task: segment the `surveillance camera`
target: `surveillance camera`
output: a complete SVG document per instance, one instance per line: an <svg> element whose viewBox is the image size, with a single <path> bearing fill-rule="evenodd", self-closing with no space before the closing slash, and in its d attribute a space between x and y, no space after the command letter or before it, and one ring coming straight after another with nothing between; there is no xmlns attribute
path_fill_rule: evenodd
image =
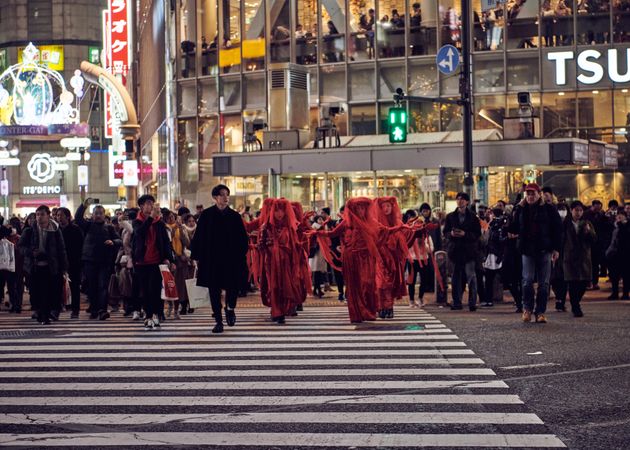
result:
<svg viewBox="0 0 630 450"><path fill-rule="evenodd" d="M531 97L529 92L519 92L517 95L518 102L519 106L523 107L524 106L531 106Z"/></svg>
<svg viewBox="0 0 630 450"><path fill-rule="evenodd" d="M396 94L397 94L402 96L404 93L403 89L399 87L399 88L396 89Z"/></svg>

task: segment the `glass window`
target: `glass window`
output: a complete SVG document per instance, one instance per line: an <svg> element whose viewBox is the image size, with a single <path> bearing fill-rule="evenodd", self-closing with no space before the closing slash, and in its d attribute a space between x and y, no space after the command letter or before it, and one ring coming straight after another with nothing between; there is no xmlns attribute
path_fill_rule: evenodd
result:
<svg viewBox="0 0 630 450"><path fill-rule="evenodd" d="M542 19L541 28L541 35L545 46L569 46L573 44L573 2L570 0L543 0L541 7L541 15Z"/></svg>
<svg viewBox="0 0 630 450"><path fill-rule="evenodd" d="M196 85L194 81L191 83L180 83L178 95L179 99L179 115L197 115L197 100Z"/></svg>
<svg viewBox="0 0 630 450"><path fill-rule="evenodd" d="M615 138L616 142L621 142L625 143L630 141L630 95L628 95L628 89L623 89L614 91L614 112Z"/></svg>
<svg viewBox="0 0 630 450"><path fill-rule="evenodd" d="M190 192L190 189L185 188L186 184L191 183L195 183L199 181L199 170L198 163L199 157L197 139L198 139L197 122L196 118L192 119L178 120L178 144L177 148L178 154L178 178L184 192Z"/></svg>
<svg viewBox="0 0 630 450"><path fill-rule="evenodd" d="M610 42L610 9L608 1L576 0L577 22L577 44L580 45L606 44Z"/></svg>
<svg viewBox="0 0 630 450"><path fill-rule="evenodd" d="M484 10L481 5L489 2L474 1L473 6L473 48L478 51L494 51L503 48L503 41L505 33L505 10L503 3L494 2L495 5Z"/></svg>
<svg viewBox="0 0 630 450"><path fill-rule="evenodd" d="M369 65L350 66L350 70L349 74L350 78L350 99L355 100L376 100L375 73L375 68L373 64L367 64Z"/></svg>
<svg viewBox="0 0 630 450"><path fill-rule="evenodd" d="M219 121L217 115L203 119L199 119L199 175L201 183L208 183L211 181L212 173L212 154L219 152Z"/></svg>
<svg viewBox="0 0 630 450"><path fill-rule="evenodd" d="M327 1L321 3L321 30L320 34L321 38L320 43L322 63L331 63L345 61L345 45L346 21L345 2Z"/></svg>
<svg viewBox="0 0 630 450"><path fill-rule="evenodd" d="M521 52L513 53L508 51L507 70L508 68L507 79L507 88L512 91L540 89L539 68L539 57L538 53Z"/></svg>
<svg viewBox="0 0 630 450"><path fill-rule="evenodd" d="M396 92L397 88L405 89L404 74L404 66L400 64L392 65L381 65L379 71L379 98L391 100Z"/></svg>
<svg viewBox="0 0 630 450"><path fill-rule="evenodd" d="M526 1L518 0L512 2L508 2L505 12L507 19L506 25L507 43L507 49L535 48L539 46L538 27L539 1L535 0Z"/></svg>
<svg viewBox="0 0 630 450"><path fill-rule="evenodd" d="M614 41L615 43L630 42L630 3L626 1L619 2L615 1L613 4L613 25Z"/></svg>
<svg viewBox="0 0 630 450"><path fill-rule="evenodd" d="M224 143L224 152L243 152L243 132L241 114L232 114L230 115L224 115L224 127L223 131Z"/></svg>
<svg viewBox="0 0 630 450"><path fill-rule="evenodd" d="M201 32L201 44L202 50L201 63L202 75L216 75L218 68L217 44L218 40L218 4L217 0L197 0L197 7L199 11Z"/></svg>
<svg viewBox="0 0 630 450"><path fill-rule="evenodd" d="M449 44L461 48L461 2L458 0L441 0L439 3L440 10L441 30L441 45Z"/></svg>
<svg viewBox="0 0 630 450"><path fill-rule="evenodd" d="M456 131L462 129L462 116L461 107L457 105L447 104L440 105L440 131Z"/></svg>
<svg viewBox="0 0 630 450"><path fill-rule="evenodd" d="M347 93L346 91L347 87L344 67L336 67L335 66L323 68L320 73L321 103L340 102L345 102L347 99Z"/></svg>
<svg viewBox="0 0 630 450"><path fill-rule="evenodd" d="M263 108L256 110L247 110L243 112L244 134L244 141L243 146L245 151L249 152L262 150L263 132L263 128L266 127L267 119L267 114L263 105Z"/></svg>
<svg viewBox="0 0 630 450"><path fill-rule="evenodd" d="M196 43L196 9L195 0L180 0L179 7L179 25L181 57L180 69L182 78L195 77Z"/></svg>
<svg viewBox="0 0 630 450"><path fill-rule="evenodd" d="M413 56L431 54L435 54L437 50L437 30L438 14L437 1L433 0L426 1L414 0L409 0L408 5L409 16L408 27L409 33L408 37L409 43L409 54Z"/></svg>
<svg viewBox="0 0 630 450"><path fill-rule="evenodd" d="M263 106L264 108L266 104L266 89L265 78L264 74L249 74L245 76L245 96L244 103L247 108Z"/></svg>
<svg viewBox="0 0 630 450"><path fill-rule="evenodd" d="M492 55L487 55L475 56L473 66L474 72L473 81L474 87L474 91L482 93L487 92L491 92L504 91L505 85L505 78L504 74L503 57L497 59ZM488 57L492 57L492 59L486 58Z"/></svg>
<svg viewBox="0 0 630 450"><path fill-rule="evenodd" d="M317 35L318 37L317 5L317 1L297 1L297 21L295 34L296 46L296 60L297 64L308 65L317 63Z"/></svg>
<svg viewBox="0 0 630 450"><path fill-rule="evenodd" d="M436 132L440 131L440 104L429 102L422 102L420 103L409 103L409 120L410 132L422 133L431 132Z"/></svg>
<svg viewBox="0 0 630 450"><path fill-rule="evenodd" d="M594 90L589 92L579 92L577 97L579 137L586 139L594 139L612 142L612 129L613 123L612 110L613 112L611 91L603 90Z"/></svg>
<svg viewBox="0 0 630 450"><path fill-rule="evenodd" d="M218 111L218 99L217 86L215 80L209 81L205 80L200 83L200 90L199 111L202 115L206 114L217 113Z"/></svg>
<svg viewBox="0 0 630 450"><path fill-rule="evenodd" d="M290 19L290 4L289 0L268 0L268 9L270 17L270 62L289 62L290 58L291 26Z"/></svg>
<svg viewBox="0 0 630 450"><path fill-rule="evenodd" d="M319 97L318 82L317 72L316 68L312 68L309 72L310 96L309 103L312 105L318 105L319 101Z"/></svg>
<svg viewBox="0 0 630 450"><path fill-rule="evenodd" d="M474 124L475 129L503 129L503 120L505 116L505 95L497 95L495 96L476 96L474 106L475 107Z"/></svg>
<svg viewBox="0 0 630 450"><path fill-rule="evenodd" d="M374 0L350 0L349 3L349 20L350 34L348 44L348 49L352 58L357 61L373 59L375 54L375 36L377 20L374 5Z"/></svg>
<svg viewBox="0 0 630 450"><path fill-rule="evenodd" d="M434 60L423 62L418 62L414 61L409 64L409 81L408 94L410 95L425 96L434 96L438 95L437 69Z"/></svg>
<svg viewBox="0 0 630 450"><path fill-rule="evenodd" d="M574 131L576 124L576 101L574 96L563 92L557 92L555 93L547 93L543 94L543 137L547 138L564 137L575 137Z"/></svg>
<svg viewBox="0 0 630 450"><path fill-rule="evenodd" d="M236 109L240 110L241 106L241 82L240 78L222 78L221 83L224 105L226 109Z"/></svg>
<svg viewBox="0 0 630 450"><path fill-rule="evenodd" d="M351 135L357 136L360 135L376 135L376 113L374 104L368 105L355 105L351 106L350 117Z"/></svg>
<svg viewBox="0 0 630 450"><path fill-rule="evenodd" d="M440 88L442 95L459 95L459 71L457 71L450 75L445 75L440 72Z"/></svg>
<svg viewBox="0 0 630 450"><path fill-rule="evenodd" d="M265 14L262 0L252 0L243 3L244 11L244 34L242 46L242 53L244 65L244 71L263 70L265 66Z"/></svg>
<svg viewBox="0 0 630 450"><path fill-rule="evenodd" d="M405 56L405 0L380 0L378 4L379 15L382 16L376 25L378 54L380 58L399 57Z"/></svg>
<svg viewBox="0 0 630 450"><path fill-rule="evenodd" d="M222 41L220 46L219 59L219 63L223 73L231 73L240 71L241 59L241 16L241 4L240 0L222 0L223 7L222 30Z"/></svg>

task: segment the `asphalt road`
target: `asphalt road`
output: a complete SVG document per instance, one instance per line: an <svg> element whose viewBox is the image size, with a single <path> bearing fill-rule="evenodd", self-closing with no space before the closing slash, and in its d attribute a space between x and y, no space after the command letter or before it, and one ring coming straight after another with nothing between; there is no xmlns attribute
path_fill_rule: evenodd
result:
<svg viewBox="0 0 630 450"><path fill-rule="evenodd" d="M575 319L570 312L555 313L553 299L549 304L547 324L521 323L519 314L514 314L512 306L504 305L479 310L473 313L466 311L452 311L433 305L425 308L450 328L505 381L570 449L630 449L630 302L601 300L607 293L591 293L582 306L586 317Z"/></svg>

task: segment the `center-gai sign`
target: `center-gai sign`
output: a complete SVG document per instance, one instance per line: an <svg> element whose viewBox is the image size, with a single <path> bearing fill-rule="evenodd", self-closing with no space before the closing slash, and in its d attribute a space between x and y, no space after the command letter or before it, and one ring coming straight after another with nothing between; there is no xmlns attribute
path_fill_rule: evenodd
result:
<svg viewBox="0 0 630 450"><path fill-rule="evenodd" d="M630 82L630 48L625 49L609 49L604 52L593 49L588 49L578 52L576 61L578 70L577 79L580 83L587 85L592 85L600 82L604 77L607 74L609 80L616 83L626 83ZM558 52L551 52L546 55L548 60L554 62L555 83L560 86L567 84L567 64L576 58L574 51L560 51ZM619 71L620 66L625 67L625 74ZM607 65L607 72L606 74L603 64Z"/></svg>

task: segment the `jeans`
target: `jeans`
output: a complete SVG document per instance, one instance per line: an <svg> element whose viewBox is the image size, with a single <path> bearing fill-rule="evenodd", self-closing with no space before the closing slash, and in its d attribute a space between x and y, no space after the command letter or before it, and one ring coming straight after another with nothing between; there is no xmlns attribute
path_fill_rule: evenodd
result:
<svg viewBox="0 0 630 450"><path fill-rule="evenodd" d="M87 261L84 264L84 272L88 281L88 297L92 313L100 313L107 312L108 306L108 290L111 273L110 264L98 263Z"/></svg>
<svg viewBox="0 0 630 450"><path fill-rule="evenodd" d="M463 281L464 277L468 286L469 293L468 303L470 307L476 306L477 290L476 265L474 260L463 263L455 263L454 266L452 278L452 288L453 306L462 306Z"/></svg>
<svg viewBox="0 0 630 450"><path fill-rule="evenodd" d="M523 287L523 299L524 309L535 314L542 314L546 312L547 303L549 296L549 283L551 272L551 253L547 252L532 256L522 254L522 260L523 268L522 273L523 279L522 283ZM535 294L534 283L536 279L538 284L538 289Z"/></svg>
<svg viewBox="0 0 630 450"><path fill-rule="evenodd" d="M216 323L222 323L222 313L221 292L221 288L210 288L209 291L211 306ZM226 289L226 308L232 309L232 310L236 308L237 301L238 295L238 289Z"/></svg>

